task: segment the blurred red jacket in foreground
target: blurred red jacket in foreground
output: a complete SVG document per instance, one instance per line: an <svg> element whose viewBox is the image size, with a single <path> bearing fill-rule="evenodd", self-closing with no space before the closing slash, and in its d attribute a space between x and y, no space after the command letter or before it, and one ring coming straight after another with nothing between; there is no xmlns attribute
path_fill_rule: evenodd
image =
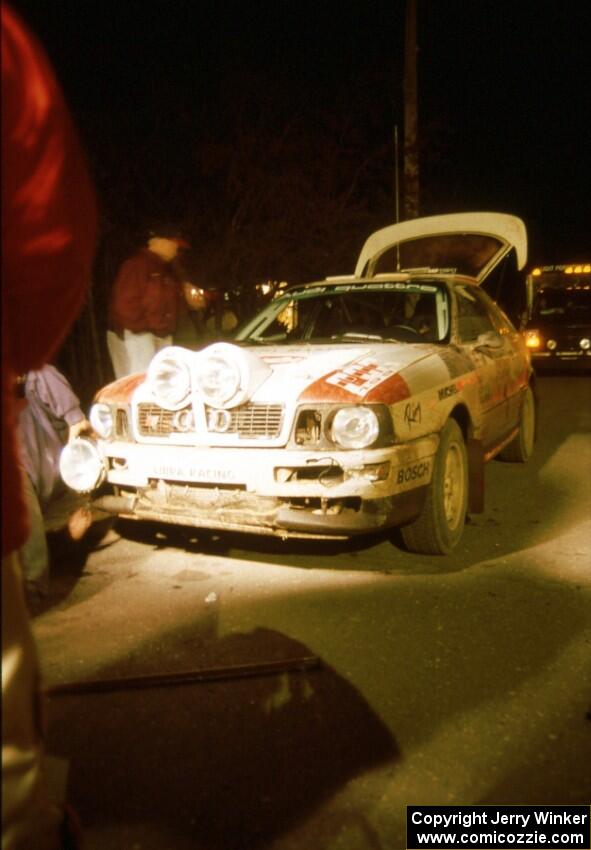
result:
<svg viewBox="0 0 591 850"><path fill-rule="evenodd" d="M16 420L14 383L16 375L42 366L58 350L80 309L89 283L96 237L96 208L86 163L61 92L43 49L10 8L1 4L2 43L2 483L2 555L12 551L24 542L27 532L26 511L22 497L15 439Z"/></svg>

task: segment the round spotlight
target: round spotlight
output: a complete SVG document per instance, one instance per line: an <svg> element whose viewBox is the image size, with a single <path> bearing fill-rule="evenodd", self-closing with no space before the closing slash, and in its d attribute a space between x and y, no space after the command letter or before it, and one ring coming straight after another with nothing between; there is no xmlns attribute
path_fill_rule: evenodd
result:
<svg viewBox="0 0 591 850"><path fill-rule="evenodd" d="M191 391L191 378L185 350L174 346L163 349L155 356L150 364L147 377L150 388L157 402L163 407L173 408L178 406L185 401Z"/></svg>
<svg viewBox="0 0 591 850"><path fill-rule="evenodd" d="M61 477L68 487L79 493L87 493L97 488L105 478L105 468L103 460L95 443L85 438L77 438L65 446L61 453L59 465Z"/></svg>

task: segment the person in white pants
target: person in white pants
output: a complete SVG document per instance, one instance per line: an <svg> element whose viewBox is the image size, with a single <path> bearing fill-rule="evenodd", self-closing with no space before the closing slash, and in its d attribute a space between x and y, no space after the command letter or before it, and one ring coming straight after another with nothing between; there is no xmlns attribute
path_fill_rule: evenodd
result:
<svg viewBox="0 0 591 850"><path fill-rule="evenodd" d="M107 343L116 379L138 372L146 371L153 356L161 349L172 343L184 297L181 282L172 263L180 248L189 248L188 244L176 231L160 228L150 236L146 245L122 264L114 284L109 309L109 329L107 333Z"/></svg>

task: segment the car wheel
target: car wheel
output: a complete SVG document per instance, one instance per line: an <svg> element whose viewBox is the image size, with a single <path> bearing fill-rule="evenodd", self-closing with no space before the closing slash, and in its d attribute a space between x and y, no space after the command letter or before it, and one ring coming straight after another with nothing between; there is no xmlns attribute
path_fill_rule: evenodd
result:
<svg viewBox="0 0 591 850"><path fill-rule="evenodd" d="M459 541L464 529L468 497L468 468L466 447L461 430L456 421L450 418L441 432L439 448L435 457L433 473L421 515L412 523L400 529L404 544L409 551L425 554L449 554Z"/></svg>
<svg viewBox="0 0 591 850"><path fill-rule="evenodd" d="M529 460L533 453L535 439L536 423L536 413L535 400L532 389L529 385L525 392L522 403L520 417L519 430L516 436L502 451L499 456L502 460L517 463L523 463Z"/></svg>

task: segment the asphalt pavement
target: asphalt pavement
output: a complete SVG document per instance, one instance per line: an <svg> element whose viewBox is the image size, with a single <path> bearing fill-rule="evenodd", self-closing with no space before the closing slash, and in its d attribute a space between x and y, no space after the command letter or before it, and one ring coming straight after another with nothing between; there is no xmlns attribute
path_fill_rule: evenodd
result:
<svg viewBox="0 0 591 850"><path fill-rule="evenodd" d="M410 555L386 538L344 543L300 543L234 536L184 534L161 527L125 523L97 526L86 540L73 545L61 534L52 535L52 595L34 618L46 686L56 690L47 698L48 742L54 786L67 782L64 792L81 816L88 850L395 850L405 847L406 805L588 804L591 797L591 475L591 378L542 378L539 438L535 457L526 467L494 461L487 468L486 512L471 518L458 551L444 558Z"/></svg>

